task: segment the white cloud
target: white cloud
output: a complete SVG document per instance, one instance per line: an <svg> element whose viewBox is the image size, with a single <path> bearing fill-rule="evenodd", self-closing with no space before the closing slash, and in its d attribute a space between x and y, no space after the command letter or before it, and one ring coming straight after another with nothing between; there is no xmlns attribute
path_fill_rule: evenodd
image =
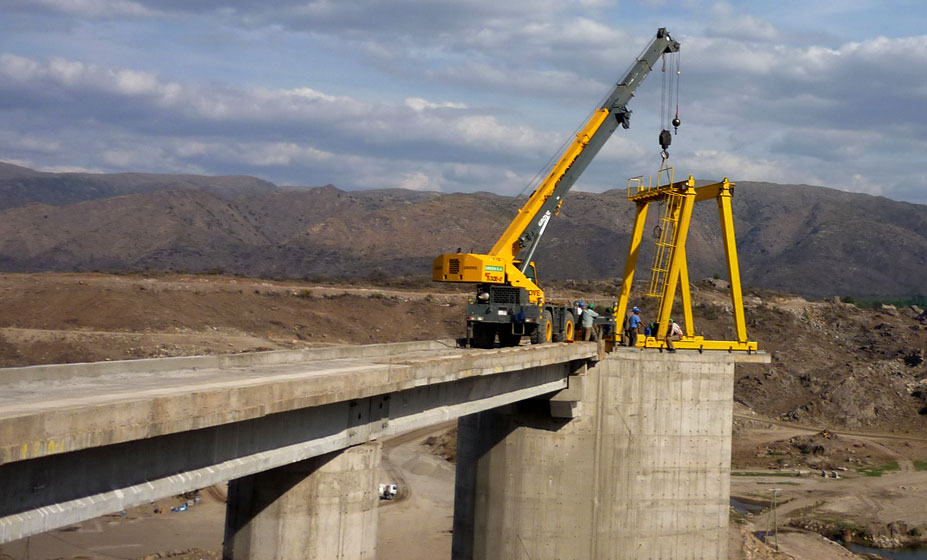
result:
<svg viewBox="0 0 927 560"><path fill-rule="evenodd" d="M754 42L759 41L767 42L776 40L780 36L779 32L771 22L745 13L740 13L727 3L720 2L713 5L711 9L711 20L706 30L706 35L718 37L725 37Z"/></svg>
<svg viewBox="0 0 927 560"><path fill-rule="evenodd" d="M719 150L697 150L694 154L683 156L680 162L676 164L677 172L683 170L687 175L692 174L699 178L715 178L719 179L726 176L733 180L758 181L780 183L796 183L809 182L813 184L819 184L818 180L802 181L809 176L804 173L796 173L794 169L784 166L779 162L773 160L760 158L753 158Z"/></svg>
<svg viewBox="0 0 927 560"><path fill-rule="evenodd" d="M422 191L432 191L441 190L437 186L441 183L421 171L415 172L405 173L400 176L398 184L400 188Z"/></svg>
<svg viewBox="0 0 927 560"><path fill-rule="evenodd" d="M0 74L9 80L17 82L25 82L34 79L41 71L41 65L35 61L22 57L7 53L0 53Z"/></svg>
<svg viewBox="0 0 927 560"><path fill-rule="evenodd" d="M256 166L270 166L289 165L295 163L308 163L328 160L336 156L332 153L292 143L278 143L247 145L240 145L236 147L246 161Z"/></svg>
<svg viewBox="0 0 927 560"><path fill-rule="evenodd" d="M92 119L92 130L74 124L56 146L65 154L90 148L85 138L92 137L99 146L94 164L112 170L179 171L198 169L206 162L251 166L253 171L324 164L339 176L362 176L360 169L371 166L382 169L385 160L405 160L414 155L424 159L407 161L405 167L371 174L381 185L385 176L401 177L390 185L422 188L426 184L466 189L466 183L441 178L442 168L423 175L407 168L432 165L427 160L444 161L452 167L456 161L503 158L519 166L545 155L552 149L552 135L523 126L514 126L457 101L408 98L399 103L369 102L307 88L253 89L169 82L150 72L110 68L59 58L43 63L17 57L4 57L0 59L0 70L21 76L19 87L32 91L36 102L44 99L47 107L66 111L73 123ZM157 123L151 132L134 128L136 123ZM40 144L18 142L18 148L36 150ZM0 153L7 152L0 139Z"/></svg>
<svg viewBox="0 0 927 560"><path fill-rule="evenodd" d="M31 0L34 6L75 16L90 18L137 17L147 17L157 15L157 11L145 7L144 2L135 2L128 0Z"/></svg>
<svg viewBox="0 0 927 560"><path fill-rule="evenodd" d="M141 166L147 166L150 159L150 154L143 154L136 150L124 149L110 149L102 153L102 161L109 166L124 169L128 169L137 168Z"/></svg>
<svg viewBox="0 0 927 560"><path fill-rule="evenodd" d="M61 146L59 142L52 140L45 139L32 136L25 136L20 139L18 146L25 150L45 153L46 154L54 154L61 151Z"/></svg>
<svg viewBox="0 0 927 560"><path fill-rule="evenodd" d="M466 109L467 107L464 103L456 102L434 102L419 98L407 98L405 101L405 105L417 112L421 112L430 109L441 109L445 108L456 109Z"/></svg>

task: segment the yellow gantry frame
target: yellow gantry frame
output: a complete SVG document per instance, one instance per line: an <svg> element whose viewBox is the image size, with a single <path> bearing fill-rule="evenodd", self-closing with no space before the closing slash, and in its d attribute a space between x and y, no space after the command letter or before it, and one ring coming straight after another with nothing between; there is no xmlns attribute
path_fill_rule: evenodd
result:
<svg viewBox="0 0 927 560"><path fill-rule="evenodd" d="M633 191L629 188L628 199L636 203L636 215L624 275L618 307L615 311L616 325L624 325L638 255L643 236L648 208L650 203L668 201L669 196L682 195L682 203L673 209L675 228L669 267L661 296L657 317L657 333L645 338L639 338L637 347L666 348L666 335L678 284L680 289L683 308L685 332L682 339L674 343L675 348L688 348L702 350L757 351L757 343L748 341L747 337L731 204L733 184L726 178L721 182L696 188L694 180L691 175L688 180L654 187L641 187ZM706 340L702 337L695 335L685 249L694 203L712 199L717 201L726 258L737 341ZM620 331L615 337L616 342L620 340Z"/></svg>

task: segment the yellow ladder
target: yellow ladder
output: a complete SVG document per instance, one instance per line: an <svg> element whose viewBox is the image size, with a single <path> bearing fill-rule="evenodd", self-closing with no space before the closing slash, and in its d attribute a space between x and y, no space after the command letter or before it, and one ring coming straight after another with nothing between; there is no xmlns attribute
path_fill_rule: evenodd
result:
<svg viewBox="0 0 927 560"><path fill-rule="evenodd" d="M651 268L651 278L646 296L658 298L662 297L669 278L670 266L675 250L675 242L684 196L679 192L666 190L663 211L659 222L653 264Z"/></svg>

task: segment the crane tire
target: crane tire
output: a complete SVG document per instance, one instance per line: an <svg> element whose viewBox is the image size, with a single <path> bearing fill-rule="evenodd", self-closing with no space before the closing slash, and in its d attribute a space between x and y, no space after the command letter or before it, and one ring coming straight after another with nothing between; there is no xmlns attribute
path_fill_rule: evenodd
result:
<svg viewBox="0 0 927 560"><path fill-rule="evenodd" d="M492 348L494 344L496 332L492 326L480 323L475 323L473 326L473 336L471 340L471 346L474 348Z"/></svg>
<svg viewBox="0 0 927 560"><path fill-rule="evenodd" d="M553 335L553 342L573 342L575 335L575 320L572 312L568 311L565 314L564 327L563 331Z"/></svg>
<svg viewBox="0 0 927 560"><path fill-rule="evenodd" d="M537 327L531 337L532 344L537 344L548 343L552 341L553 326L551 314L549 310L544 310L538 322Z"/></svg>
<svg viewBox="0 0 927 560"><path fill-rule="evenodd" d="M508 347L519 346L521 339L521 335L509 333L505 333L499 332L500 347Z"/></svg>

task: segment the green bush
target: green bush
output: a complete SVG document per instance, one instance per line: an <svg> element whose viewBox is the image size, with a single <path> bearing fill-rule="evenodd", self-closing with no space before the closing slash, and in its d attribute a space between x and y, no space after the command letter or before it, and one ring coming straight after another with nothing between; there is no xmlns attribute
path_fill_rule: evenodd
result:
<svg viewBox="0 0 927 560"><path fill-rule="evenodd" d="M896 460L889 462L877 467L862 467L857 469L857 472L865 476L869 476L878 477L882 476L884 472L891 471L897 471L901 469Z"/></svg>

